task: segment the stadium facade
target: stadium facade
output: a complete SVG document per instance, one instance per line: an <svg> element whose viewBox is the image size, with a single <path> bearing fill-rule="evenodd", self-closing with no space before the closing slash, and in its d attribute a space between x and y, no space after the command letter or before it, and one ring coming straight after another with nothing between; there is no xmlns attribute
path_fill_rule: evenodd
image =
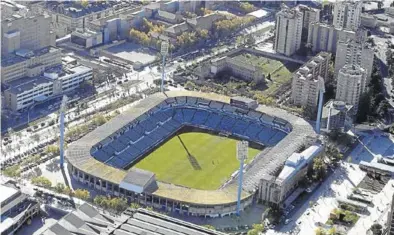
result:
<svg viewBox="0 0 394 235"><path fill-rule="evenodd" d="M126 197L128 200L159 209L195 216L220 216L236 212L237 194L237 181L235 177L217 190L200 190L167 183L156 180L154 172L150 172L133 167L133 165L178 132L183 126L192 126L219 133L225 133L233 138L245 140L266 146L264 150L256 156L254 160L246 166L245 170L241 200L241 210L258 200L263 200L259 192L261 180L268 175L277 176L290 156L315 140L316 135L311 125L301 118L280 109L260 105L255 109L244 109L230 105L230 97L213 94L200 93L187 91L172 91L165 94L157 93L143 100L133 107L70 145L67 152L68 167L74 179L107 194Z"/></svg>

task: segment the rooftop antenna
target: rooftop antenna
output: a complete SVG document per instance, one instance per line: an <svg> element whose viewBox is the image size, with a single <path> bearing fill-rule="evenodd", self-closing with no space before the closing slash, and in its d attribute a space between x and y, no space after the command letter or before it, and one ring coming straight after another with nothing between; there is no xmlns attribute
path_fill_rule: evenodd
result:
<svg viewBox="0 0 394 235"><path fill-rule="evenodd" d="M247 157L248 153L248 142L246 141L238 141L237 144L236 148L237 150L237 158L239 162L240 160L239 176L239 180L238 191L237 200L236 213L239 217L240 213L242 188L243 176L243 171L244 161Z"/></svg>
<svg viewBox="0 0 394 235"><path fill-rule="evenodd" d="M59 148L60 152L60 168L63 168L64 164L64 128L65 130L64 119L65 113L67 109L67 101L68 99L66 95L64 95L62 101L60 109L60 144Z"/></svg>

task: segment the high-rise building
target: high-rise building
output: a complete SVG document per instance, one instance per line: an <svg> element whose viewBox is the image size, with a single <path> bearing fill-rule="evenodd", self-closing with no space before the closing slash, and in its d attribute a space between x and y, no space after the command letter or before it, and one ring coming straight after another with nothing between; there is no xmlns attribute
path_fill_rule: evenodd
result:
<svg viewBox="0 0 394 235"><path fill-rule="evenodd" d="M314 57L301 67L293 74L292 87L292 93L291 97L294 105L301 106L313 112L316 111L319 94L319 77L322 77L325 82L327 82L328 74L329 62L332 54L325 52L321 52L316 56Z"/></svg>
<svg viewBox="0 0 394 235"><path fill-rule="evenodd" d="M350 129L352 125L354 116L353 113L353 105L347 104L343 101L329 100L324 106L322 111L322 115L321 122L322 123L321 127L328 130L338 130L338 129L346 131Z"/></svg>
<svg viewBox="0 0 394 235"><path fill-rule="evenodd" d="M315 22L319 22L320 18L320 10L315 8L314 8L304 5L301 4L297 6L299 9L303 14L303 25L302 34L305 39L305 41L308 36L308 32L309 24Z"/></svg>
<svg viewBox="0 0 394 235"><path fill-rule="evenodd" d="M303 13L297 7L293 8L283 7L281 11L276 14L276 20L275 39L274 48L276 52L289 56L293 55L296 51L300 49L301 43L302 32L303 22Z"/></svg>
<svg viewBox="0 0 394 235"><path fill-rule="evenodd" d="M1 20L1 55L6 56L13 53L18 50L21 49L35 50L50 46L54 46L55 42L54 34L51 33L50 26L51 19L49 16L41 15L32 15L26 14L25 16L19 15L13 15L7 18Z"/></svg>
<svg viewBox="0 0 394 235"><path fill-rule="evenodd" d="M345 65L351 64L355 64L361 66L365 70L366 74L366 79L367 84L369 83L373 67L374 53L371 45L361 38L357 37L357 39L352 39L344 41L339 41L337 45L335 65L335 75L337 76L340 69Z"/></svg>
<svg viewBox="0 0 394 235"><path fill-rule="evenodd" d="M361 21L360 22L360 17L362 10L362 6L363 2L361 1L339 1L335 3L334 10L334 14L333 25L338 28L343 28L353 30L357 30L360 25Z"/></svg>
<svg viewBox="0 0 394 235"><path fill-rule="evenodd" d="M332 25L327 24L319 22L313 22L309 24L307 44L310 44L312 52L316 53L322 51L327 51L332 53L336 53L337 47L337 41L346 41L349 39L356 39L357 37L366 38L367 36L367 31L363 29L359 29L357 32L340 28L337 28Z"/></svg>
<svg viewBox="0 0 394 235"><path fill-rule="evenodd" d="M338 78L337 79L337 83L336 100L341 101L354 106L354 113L357 113L359 103L361 95L365 92L366 88L366 72L363 68L356 64L350 64L345 66L339 70Z"/></svg>

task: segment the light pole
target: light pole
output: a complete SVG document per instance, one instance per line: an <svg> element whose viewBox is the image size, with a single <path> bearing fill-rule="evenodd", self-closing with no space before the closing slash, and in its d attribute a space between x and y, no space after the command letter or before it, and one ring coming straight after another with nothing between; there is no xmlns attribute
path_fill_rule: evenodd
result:
<svg viewBox="0 0 394 235"><path fill-rule="evenodd" d="M162 62L162 68L161 85L161 91L163 94L164 90L164 85L165 69L165 60L168 53L169 43L167 41L163 41L161 44L161 48Z"/></svg>
<svg viewBox="0 0 394 235"><path fill-rule="evenodd" d="M246 141L240 141L238 142L237 143L237 158L239 162L240 160L239 177L239 182L238 189L237 202L236 213L239 217L240 213L240 206L242 190L243 174L243 169L244 161L247 157L248 153L248 142Z"/></svg>
<svg viewBox="0 0 394 235"><path fill-rule="evenodd" d="M60 144L59 148L60 156L60 168L63 168L64 160L64 118L67 107L67 100L68 100L66 95L64 95L63 98L60 109Z"/></svg>
<svg viewBox="0 0 394 235"><path fill-rule="evenodd" d="M320 134L320 125L322 112L323 100L323 95L325 92L325 87L323 78L320 76L319 75L318 80L319 97L318 112L316 122L316 133L319 134Z"/></svg>

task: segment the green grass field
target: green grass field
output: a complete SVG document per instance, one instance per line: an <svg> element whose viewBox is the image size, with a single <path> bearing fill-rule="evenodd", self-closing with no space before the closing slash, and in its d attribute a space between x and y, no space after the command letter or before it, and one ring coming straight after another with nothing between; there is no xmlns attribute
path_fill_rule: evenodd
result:
<svg viewBox="0 0 394 235"><path fill-rule="evenodd" d="M157 180L193 188L207 190L214 190L219 188L231 175L239 167L239 163L236 157L236 140L205 133L197 132L190 132L181 134L172 138L135 165L138 168L147 170L155 173ZM257 154L261 150L249 148L248 158L246 162L251 161ZM182 146L181 139L187 149ZM191 154L190 158L187 151Z"/></svg>

